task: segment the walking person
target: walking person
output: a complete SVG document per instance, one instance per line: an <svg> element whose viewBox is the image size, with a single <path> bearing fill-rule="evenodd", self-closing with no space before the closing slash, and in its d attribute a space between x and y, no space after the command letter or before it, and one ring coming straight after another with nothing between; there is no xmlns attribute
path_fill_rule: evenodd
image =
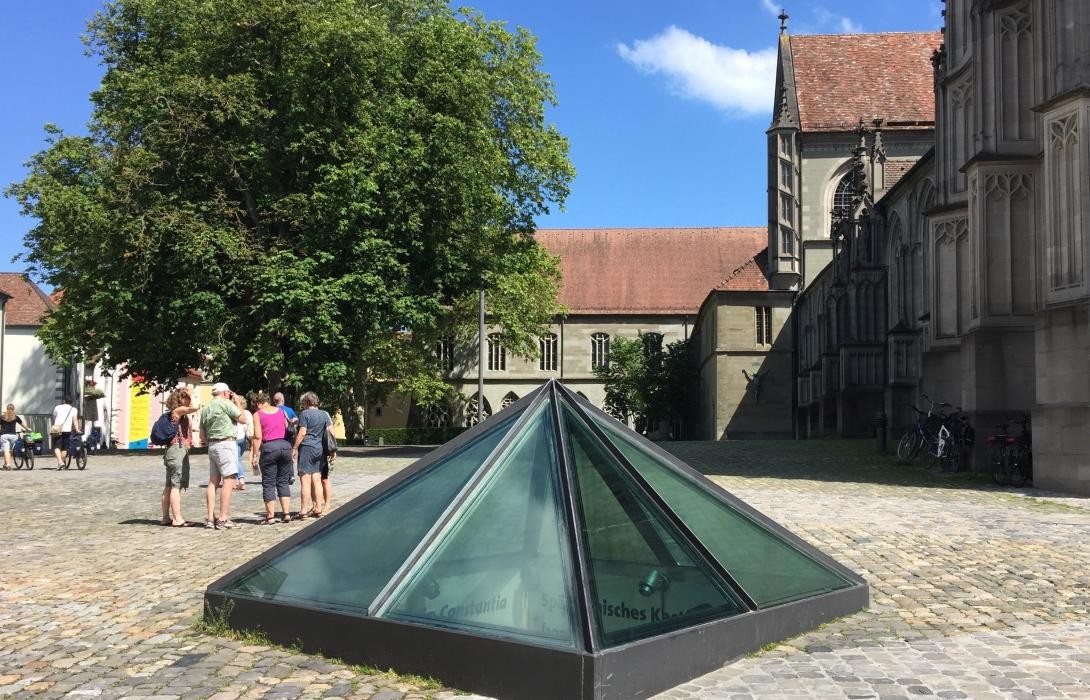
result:
<svg viewBox="0 0 1090 700"><path fill-rule="evenodd" d="M2 443L3 457L3 470L10 470L12 467L12 457L15 443L17 440L17 427L21 427L25 430L26 426L22 419L15 412L15 405L9 403L0 419L0 443Z"/></svg>
<svg viewBox="0 0 1090 700"><path fill-rule="evenodd" d="M298 416L299 423L293 447L293 456L300 479L301 497L300 517L319 517L323 516L321 473L323 461L323 434L329 423L328 414L318 409L319 400L315 392L309 391L302 395L300 402L303 409Z"/></svg>
<svg viewBox="0 0 1090 700"><path fill-rule="evenodd" d="M259 392L255 398L256 407L253 424L253 440L251 446L251 463L255 473L260 471L265 513L263 524L271 524L276 522L275 507L278 500L281 510L281 522L290 522L290 480L292 469L292 445L285 437L287 426L287 415L270 402L267 394Z"/></svg>
<svg viewBox="0 0 1090 700"><path fill-rule="evenodd" d="M57 470L67 469L63 455L67 453L71 437L73 432L79 432L78 411L72 404L71 396L65 394L62 399L62 403L55 406L52 412L53 425L50 431L54 452L57 462Z"/></svg>
<svg viewBox="0 0 1090 700"><path fill-rule="evenodd" d="M247 402L244 396L235 393L233 399L236 405L246 417L246 422L236 424L236 441L238 453L237 466L237 482L233 489L237 490L245 490L245 471L243 457L248 443L253 435L253 423L252 414L247 408Z"/></svg>
<svg viewBox="0 0 1090 700"><path fill-rule="evenodd" d="M323 499L323 503L321 511L324 514L329 512L331 508L332 490L329 478L332 467L336 457L336 452L328 453L323 449L324 458L322 462L321 475L321 488ZM333 421L328 411L322 410L327 420L327 426L326 430L332 435L333 431ZM323 434L323 442L325 437Z"/></svg>
<svg viewBox="0 0 1090 700"><path fill-rule="evenodd" d="M200 433L202 442L208 446L209 468L209 480L206 495L207 518L205 528L228 529L239 527L230 518L230 503L233 489L237 476L237 435L236 424L245 423L246 417L232 400L233 395L226 383L218 382L212 388L213 400L200 411ZM220 489L220 518L215 518L216 488Z"/></svg>
<svg viewBox="0 0 1090 700"><path fill-rule="evenodd" d="M293 408L285 404L285 398L283 393L278 391L273 394L273 404L281 411L282 411L288 420L289 426L287 436L290 442L294 442L295 434L298 424L298 418L296 413ZM289 481L289 485L294 483L294 472Z"/></svg>
<svg viewBox="0 0 1090 700"><path fill-rule="evenodd" d="M189 451L192 446L192 425L189 416L198 411L198 407L192 405L192 395L189 388L181 387L172 392L165 402L165 407L169 411L171 423L177 426L177 431L166 447L163 459L166 473L166 481L162 496L162 513L161 526L188 527L193 525L181 516L181 492L188 489L190 476Z"/></svg>

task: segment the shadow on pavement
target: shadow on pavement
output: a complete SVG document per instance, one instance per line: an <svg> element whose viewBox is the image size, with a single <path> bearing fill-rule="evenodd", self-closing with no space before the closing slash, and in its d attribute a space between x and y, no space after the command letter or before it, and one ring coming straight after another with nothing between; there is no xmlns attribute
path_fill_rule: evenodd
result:
<svg viewBox="0 0 1090 700"><path fill-rule="evenodd" d="M920 456L910 466L898 463L895 456L876 453L874 440L813 439L809 440L749 440L706 442L659 442L659 446L707 476L733 476L763 478L792 479L965 489L993 489L989 475L981 473L936 474L927 469L928 462Z"/></svg>

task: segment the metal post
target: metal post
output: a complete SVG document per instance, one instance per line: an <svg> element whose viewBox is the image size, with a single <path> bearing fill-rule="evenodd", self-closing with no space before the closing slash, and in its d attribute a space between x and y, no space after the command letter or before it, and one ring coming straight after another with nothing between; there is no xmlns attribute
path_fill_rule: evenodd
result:
<svg viewBox="0 0 1090 700"><path fill-rule="evenodd" d="M479 352L478 383L478 402L477 411L478 423L483 422L484 418L483 410L484 400L484 373L486 365L485 309L485 292L483 286L479 293Z"/></svg>

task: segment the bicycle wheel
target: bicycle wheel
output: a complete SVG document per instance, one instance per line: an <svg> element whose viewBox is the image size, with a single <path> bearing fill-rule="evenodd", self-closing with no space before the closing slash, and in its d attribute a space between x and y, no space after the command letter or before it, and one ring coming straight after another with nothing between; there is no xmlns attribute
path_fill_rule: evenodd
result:
<svg viewBox="0 0 1090 700"><path fill-rule="evenodd" d="M898 442L896 452L897 458L900 463L906 464L911 463L919 452L919 442L915 430L909 430L901 436Z"/></svg>
<svg viewBox="0 0 1090 700"><path fill-rule="evenodd" d="M962 442L957 439L952 439L947 441L942 460L942 465L943 471L956 474L960 471L962 463L962 458L964 451Z"/></svg>
<svg viewBox="0 0 1090 700"><path fill-rule="evenodd" d="M24 450L24 467L29 470L34 470L35 455L33 446L29 448Z"/></svg>
<svg viewBox="0 0 1090 700"><path fill-rule="evenodd" d="M86 469L88 456L86 447L82 445L77 449L76 460L78 470L82 470Z"/></svg>
<svg viewBox="0 0 1090 700"><path fill-rule="evenodd" d="M1010 484L1010 475L1007 468L1006 453L1006 446L996 443L989 446L989 460L991 467L993 480L997 485L1004 486Z"/></svg>
<svg viewBox="0 0 1090 700"><path fill-rule="evenodd" d="M1021 487L1032 481L1030 453L1022 445L1016 444L1008 447L1006 452L1007 462L1007 467L1010 477L1010 482L1013 487Z"/></svg>

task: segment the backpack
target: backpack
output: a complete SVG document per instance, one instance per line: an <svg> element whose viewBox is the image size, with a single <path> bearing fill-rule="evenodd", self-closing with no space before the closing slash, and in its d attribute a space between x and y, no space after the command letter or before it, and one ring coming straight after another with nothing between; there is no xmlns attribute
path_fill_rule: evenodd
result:
<svg viewBox="0 0 1090 700"><path fill-rule="evenodd" d="M168 411L160 415L151 428L150 443L165 446L169 445L176 436L180 427L171 421L171 412Z"/></svg>

